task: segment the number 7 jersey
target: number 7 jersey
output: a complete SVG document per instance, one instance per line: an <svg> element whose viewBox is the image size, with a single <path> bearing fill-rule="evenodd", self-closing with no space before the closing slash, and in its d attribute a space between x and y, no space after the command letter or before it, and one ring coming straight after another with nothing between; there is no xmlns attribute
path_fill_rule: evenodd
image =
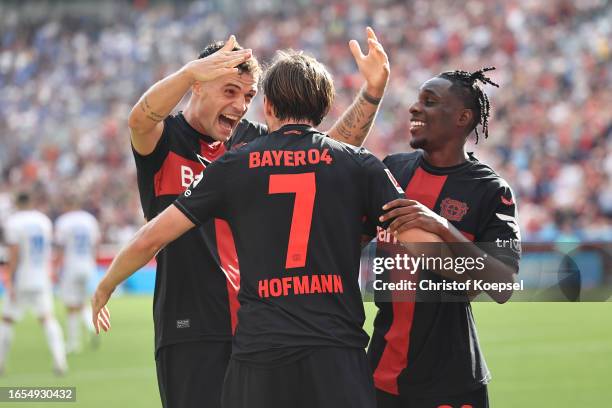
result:
<svg viewBox="0 0 612 408"><path fill-rule="evenodd" d="M364 311L358 282L362 226L366 218L377 223L384 204L402 196L403 192L381 162L363 148L356 148L333 140L305 125L287 125L236 150L229 152L208 167L201 180L196 181L174 204L197 226L213 216L227 220L232 230L241 267L241 286L238 298L241 305L233 348L233 358L258 364L272 365L298 358L318 346L364 348L369 338L363 330Z"/></svg>

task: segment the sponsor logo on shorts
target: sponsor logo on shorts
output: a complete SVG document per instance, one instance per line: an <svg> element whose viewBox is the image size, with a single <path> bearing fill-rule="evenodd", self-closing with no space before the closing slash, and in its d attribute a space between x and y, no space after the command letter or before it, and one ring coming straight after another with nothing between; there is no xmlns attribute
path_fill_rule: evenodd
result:
<svg viewBox="0 0 612 408"><path fill-rule="evenodd" d="M191 328L190 327L190 319L182 319L176 321L176 325L177 329Z"/></svg>

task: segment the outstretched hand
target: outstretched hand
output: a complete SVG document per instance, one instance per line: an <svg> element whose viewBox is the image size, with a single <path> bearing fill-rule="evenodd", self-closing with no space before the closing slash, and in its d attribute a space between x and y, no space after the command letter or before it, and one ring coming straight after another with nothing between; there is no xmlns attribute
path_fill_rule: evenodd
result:
<svg viewBox="0 0 612 408"><path fill-rule="evenodd" d="M106 332L111 328L110 319L110 313L106 305L109 299L112 292L105 291L98 286L93 296L91 301L92 309L92 321L97 335L100 333L100 327Z"/></svg>
<svg viewBox="0 0 612 408"><path fill-rule="evenodd" d="M210 81L227 74L235 73L239 73L237 66L245 62L252 57L252 49L233 50L237 43L234 35L231 35L222 48L216 52L206 57L189 62L183 69L191 76L191 80L203 82Z"/></svg>
<svg viewBox="0 0 612 408"><path fill-rule="evenodd" d="M390 64L386 53L383 47L378 40L375 33L371 27L367 27L366 31L367 35L368 48L368 52L364 55L359 44L356 40L351 40L349 43L350 50L357 64L359 71L366 81L368 94L379 99L383 96L388 80L390 73Z"/></svg>

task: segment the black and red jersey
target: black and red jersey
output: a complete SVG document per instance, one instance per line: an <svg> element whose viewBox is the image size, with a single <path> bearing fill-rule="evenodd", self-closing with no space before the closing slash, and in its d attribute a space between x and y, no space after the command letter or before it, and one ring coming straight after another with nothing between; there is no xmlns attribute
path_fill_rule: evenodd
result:
<svg viewBox="0 0 612 408"><path fill-rule="evenodd" d="M302 125L288 125L228 153L208 167L201 178L174 203L197 226L214 217L227 220L234 235L241 271L239 322L234 339L233 358L254 364L271 365L292 361L321 346L362 348L367 345L368 337L362 327L365 315L358 281L363 219L378 220L384 203L402 196L403 192L379 160L362 148L356 148L333 140L312 128Z"/></svg>
<svg viewBox="0 0 612 408"><path fill-rule="evenodd" d="M156 350L165 345L181 342L198 340L225 341L231 340L232 330L236 323L236 313L238 306L236 295L239 284L238 266L232 234L226 222L218 219L211 219L199 228L192 230L167 246L156 255L157 269L153 304ZM223 155L228 148L225 144L199 133L188 124L183 115L179 114L167 117L164 121L164 130L158 143L153 152L144 157L133 150L136 164L138 184L142 207L147 220L154 218L183 193L208 165ZM264 127L241 120L239 127L239 139L251 139L268 131Z"/></svg>
<svg viewBox="0 0 612 408"><path fill-rule="evenodd" d="M466 392L482 386L490 381L490 374L480 349L471 307L467 297L463 297L465 301L444 302L432 300L430 293L421 297L429 301L405 302L376 302L379 310L374 323L374 330L368 353L373 368L375 384L378 389L397 395L452 395ZM470 154L469 161L452 167L439 168L432 166L424 160L422 151L390 155L383 161L405 190L406 197L420 202L447 219L472 242L491 243L499 239L515 243L520 239L514 198L509 185L489 167L481 163ZM489 254L518 270L520 250L501 249L497 251L489 244ZM383 252L384 243L393 240L389 232L379 228L377 236L378 245L377 252ZM428 271L418 271L417 279L440 281L444 279Z"/></svg>

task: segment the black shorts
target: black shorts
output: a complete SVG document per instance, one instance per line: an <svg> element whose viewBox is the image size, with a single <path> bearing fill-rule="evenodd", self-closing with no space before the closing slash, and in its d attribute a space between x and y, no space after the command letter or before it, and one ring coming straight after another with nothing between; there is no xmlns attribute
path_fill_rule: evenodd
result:
<svg viewBox="0 0 612 408"><path fill-rule="evenodd" d="M156 362L158 383L161 400L164 408L186 408L195 407L220 408L221 392L225 374L231 353L231 342L213 342L198 341L194 342L185 342L164 346L157 351Z"/></svg>
<svg viewBox="0 0 612 408"><path fill-rule="evenodd" d="M487 388L485 385L475 390L463 394L452 396L429 397L401 396L392 395L377 389L376 391L378 408L489 408Z"/></svg>
<svg viewBox="0 0 612 408"><path fill-rule="evenodd" d="M324 347L315 349L303 358L283 365L271 367L262 367L232 359L227 370L222 399L223 408L376 408L375 393L371 370L363 349L334 348Z"/></svg>

